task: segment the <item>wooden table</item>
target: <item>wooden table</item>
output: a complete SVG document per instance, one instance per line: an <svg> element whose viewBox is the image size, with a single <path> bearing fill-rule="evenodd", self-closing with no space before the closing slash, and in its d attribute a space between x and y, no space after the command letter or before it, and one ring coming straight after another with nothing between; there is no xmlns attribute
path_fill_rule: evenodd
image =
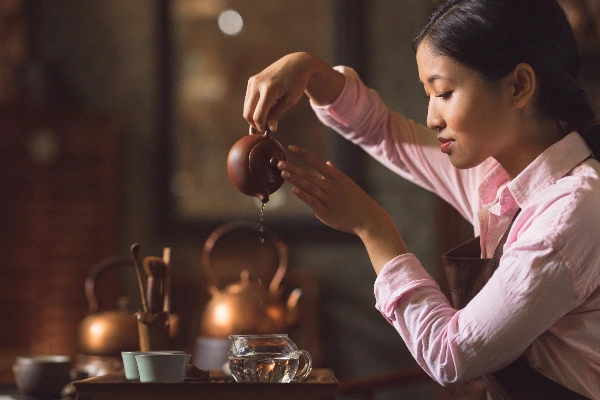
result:
<svg viewBox="0 0 600 400"><path fill-rule="evenodd" d="M220 372L211 370L208 382L188 381L180 383L144 383L137 381L128 381L124 377L107 375L73 382L78 394L78 400L127 400L132 399L147 400L172 399L185 400L189 399L216 400L236 399L245 400L278 400L282 399L295 400L334 400L334 392L338 384L338 380L330 369L313 369L305 381L298 383L279 384L259 383L237 383Z"/></svg>

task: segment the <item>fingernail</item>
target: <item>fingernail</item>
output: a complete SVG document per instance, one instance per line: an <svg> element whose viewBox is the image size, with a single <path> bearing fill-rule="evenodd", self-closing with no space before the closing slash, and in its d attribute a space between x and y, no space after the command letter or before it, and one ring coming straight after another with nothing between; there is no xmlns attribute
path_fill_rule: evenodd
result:
<svg viewBox="0 0 600 400"><path fill-rule="evenodd" d="M278 131L277 130L278 121L276 120L272 121L268 122L269 128L272 132Z"/></svg>
<svg viewBox="0 0 600 400"><path fill-rule="evenodd" d="M289 145L288 148L290 151L296 151L297 149L297 147L293 145Z"/></svg>
<svg viewBox="0 0 600 400"><path fill-rule="evenodd" d="M287 171L282 171L281 176L282 178L286 179L290 177L290 173Z"/></svg>
<svg viewBox="0 0 600 400"><path fill-rule="evenodd" d="M298 194L299 193L299 189L296 187L294 187L293 186L292 191L294 194Z"/></svg>
<svg viewBox="0 0 600 400"><path fill-rule="evenodd" d="M283 161L279 161L277 165L277 168L282 169L284 169L286 167L286 163Z"/></svg>

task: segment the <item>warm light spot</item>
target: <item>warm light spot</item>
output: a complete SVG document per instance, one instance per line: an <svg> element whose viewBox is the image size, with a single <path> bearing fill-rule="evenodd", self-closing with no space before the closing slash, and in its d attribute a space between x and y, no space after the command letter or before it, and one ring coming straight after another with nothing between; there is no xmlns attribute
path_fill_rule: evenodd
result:
<svg viewBox="0 0 600 400"><path fill-rule="evenodd" d="M218 325L223 326L228 324L230 320L230 312L227 306L223 304L215 306L215 323Z"/></svg>
<svg viewBox="0 0 600 400"><path fill-rule="evenodd" d="M222 32L228 35L236 35L240 33L243 27L243 20L241 16L237 11L233 10L226 10L221 13L218 19L218 25Z"/></svg>
<svg viewBox="0 0 600 400"><path fill-rule="evenodd" d="M93 323L90 328L90 332L95 336L99 336L103 335L104 331L104 325L101 323Z"/></svg>

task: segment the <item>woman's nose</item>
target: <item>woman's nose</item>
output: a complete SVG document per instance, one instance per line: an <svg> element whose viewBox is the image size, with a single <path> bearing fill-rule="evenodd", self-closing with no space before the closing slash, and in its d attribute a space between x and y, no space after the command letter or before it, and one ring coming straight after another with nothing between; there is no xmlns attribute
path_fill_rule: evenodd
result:
<svg viewBox="0 0 600 400"><path fill-rule="evenodd" d="M428 108L427 121L427 126L431 129L436 129L443 128L444 124L444 121L435 106L434 107L430 101Z"/></svg>

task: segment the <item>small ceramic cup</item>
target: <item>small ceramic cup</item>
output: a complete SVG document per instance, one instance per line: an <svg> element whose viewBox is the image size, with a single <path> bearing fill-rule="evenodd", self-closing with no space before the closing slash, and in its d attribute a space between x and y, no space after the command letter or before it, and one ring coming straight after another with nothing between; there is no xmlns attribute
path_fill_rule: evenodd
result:
<svg viewBox="0 0 600 400"><path fill-rule="evenodd" d="M190 354L180 353L144 353L135 355L141 382L183 382L185 379L187 368L190 358Z"/></svg>
<svg viewBox="0 0 600 400"><path fill-rule="evenodd" d="M171 351L166 350L162 351L146 351L148 352L140 351L125 351L121 352L126 379L131 380L139 380L140 377L136 360L135 355L146 354L165 353L170 354L185 354L185 351Z"/></svg>
<svg viewBox="0 0 600 400"><path fill-rule="evenodd" d="M64 386L71 382L70 375L72 365L70 357L65 355L41 355L37 356L21 356L17 357L13 366L13 371L16 385L20 393L27 397L60 397L60 393Z"/></svg>

